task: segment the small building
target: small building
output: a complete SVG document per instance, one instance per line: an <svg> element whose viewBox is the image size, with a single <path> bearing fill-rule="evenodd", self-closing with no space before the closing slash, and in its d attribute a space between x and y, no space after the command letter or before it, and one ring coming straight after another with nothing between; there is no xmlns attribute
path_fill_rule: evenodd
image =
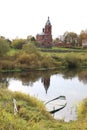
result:
<svg viewBox="0 0 87 130"><path fill-rule="evenodd" d="M47 47L51 47L52 45L52 27L51 23L49 19L49 16L48 19L46 23L44 28L42 29L42 33L41 34L37 34L36 36L36 40L39 44L40 42L42 46Z"/></svg>
<svg viewBox="0 0 87 130"><path fill-rule="evenodd" d="M83 39L82 42L82 47L87 47L87 39Z"/></svg>
<svg viewBox="0 0 87 130"><path fill-rule="evenodd" d="M57 47L62 47L71 48L72 46L72 44L68 42L69 43L61 42L54 42L54 45Z"/></svg>

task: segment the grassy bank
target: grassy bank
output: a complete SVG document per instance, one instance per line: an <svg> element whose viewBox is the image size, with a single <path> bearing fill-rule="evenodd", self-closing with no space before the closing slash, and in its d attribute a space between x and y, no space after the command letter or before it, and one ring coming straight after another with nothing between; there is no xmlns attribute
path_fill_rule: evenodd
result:
<svg viewBox="0 0 87 130"><path fill-rule="evenodd" d="M33 48L31 49L29 46L28 50L25 51L21 49L22 50L14 49L10 49L8 53L4 56L0 57L0 72L17 72L33 70L42 70L55 69L68 68L72 69L73 68L83 68L83 67L87 68L87 49L79 48L75 49L67 48L61 48L43 49L45 51L41 51L41 49ZM56 53L55 51L56 49Z"/></svg>
<svg viewBox="0 0 87 130"><path fill-rule="evenodd" d="M78 120L77 121L69 122L71 123L66 123L62 121L58 121L54 120L48 112L46 112L45 108L42 102L39 101L33 97L31 97L28 95L23 94L19 93L14 93L9 91L5 89L0 88L0 130L48 130L46 129L51 130L86 130L87 128L87 110L86 112L85 109L82 109L82 106L85 108L87 104L87 100L86 98L85 101L84 105L80 105L79 115L80 115ZM14 97L17 101L17 106L19 106L19 110L17 114L18 115L14 115L13 106L13 99ZM81 116L84 114L86 116ZM84 110L85 112L83 113Z"/></svg>

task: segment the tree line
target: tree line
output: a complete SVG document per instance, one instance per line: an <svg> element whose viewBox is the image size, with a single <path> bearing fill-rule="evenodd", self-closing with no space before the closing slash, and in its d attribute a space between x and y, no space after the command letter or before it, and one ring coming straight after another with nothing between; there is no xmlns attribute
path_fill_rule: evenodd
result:
<svg viewBox="0 0 87 130"><path fill-rule="evenodd" d="M73 46L82 46L82 41L83 39L87 39L87 30L83 31L83 29L79 35L78 34L74 32L70 32L66 31L63 35L58 37L53 40L56 42L60 42L69 43Z"/></svg>

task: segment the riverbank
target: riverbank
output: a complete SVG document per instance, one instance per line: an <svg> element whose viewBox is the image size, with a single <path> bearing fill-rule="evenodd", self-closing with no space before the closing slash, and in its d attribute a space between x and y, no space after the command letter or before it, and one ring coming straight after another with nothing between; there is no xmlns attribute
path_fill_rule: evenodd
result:
<svg viewBox="0 0 87 130"><path fill-rule="evenodd" d="M15 60L15 61L6 60L4 59L0 61L0 72L21 72L26 71L24 72L29 71L35 71L39 70L37 71L49 70L64 69L72 69L77 68L75 69L80 68L87 68L87 63L86 54L78 54L77 55L72 53L73 54L68 54L68 53L66 54L63 53L59 54L45 54L44 56L45 58L40 61L37 60L36 63L33 58L32 61L33 63L34 61L33 65L30 60L29 62L31 63L26 63L26 60L24 59L20 59L23 60L23 63L19 63L21 62ZM38 61L40 65L37 65ZM82 55L83 55L85 56L83 57Z"/></svg>
<svg viewBox="0 0 87 130"><path fill-rule="evenodd" d="M87 68L87 49L75 48L76 49L64 48L48 49L43 49L43 52L41 49L37 49L37 47L35 51L28 52L22 51L24 50L10 49L9 52L8 51L7 55L0 57L0 72L18 72L34 70L48 70L61 69L66 68L64 69L83 68ZM35 50L35 47L34 48ZM33 48L32 49L33 51Z"/></svg>
<svg viewBox="0 0 87 130"><path fill-rule="evenodd" d="M79 130L79 129L83 130L87 129L87 112L84 108L84 114L81 113L83 113L82 109L83 110L82 107L78 107L81 108L79 111L80 112L79 115L80 115L78 120L67 123L63 121L57 121L52 118L50 114L46 111L44 106L42 102L39 101L35 98L28 95L23 94L15 92L15 93L12 92L7 90L7 89L0 88L0 129L3 130L5 129L10 130L20 130L18 129L25 130L48 130L46 129L53 130ZM18 113L15 115L14 115L13 98L15 98L17 102L18 109ZM87 103L87 98L82 106L85 108ZM84 121L83 119L84 117Z"/></svg>

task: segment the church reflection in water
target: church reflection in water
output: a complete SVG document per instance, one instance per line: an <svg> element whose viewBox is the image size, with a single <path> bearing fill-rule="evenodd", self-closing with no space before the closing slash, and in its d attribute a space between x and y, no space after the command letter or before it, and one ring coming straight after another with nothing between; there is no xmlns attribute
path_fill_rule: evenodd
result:
<svg viewBox="0 0 87 130"><path fill-rule="evenodd" d="M43 77L41 80L42 84L43 83L46 93L47 94L48 89L50 85L50 77Z"/></svg>

